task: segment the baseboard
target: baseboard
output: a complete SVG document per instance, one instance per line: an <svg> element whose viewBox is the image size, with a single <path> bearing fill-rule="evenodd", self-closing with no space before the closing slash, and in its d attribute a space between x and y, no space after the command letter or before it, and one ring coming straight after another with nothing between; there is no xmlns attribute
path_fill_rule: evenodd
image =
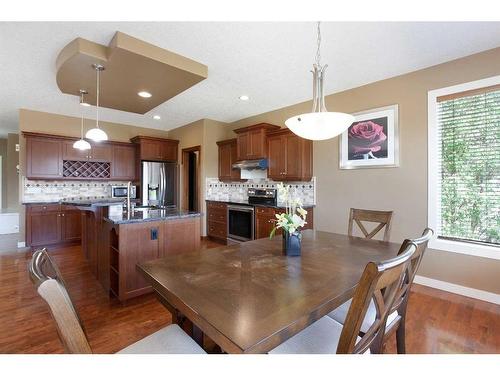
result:
<svg viewBox="0 0 500 375"><path fill-rule="evenodd" d="M17 242L17 246L18 248L22 248L26 247L25 242Z"/></svg>
<svg viewBox="0 0 500 375"><path fill-rule="evenodd" d="M457 294L500 305L500 294L493 293L482 290L471 288L460 285L447 282L422 276L416 275L414 281L415 283L438 289Z"/></svg>

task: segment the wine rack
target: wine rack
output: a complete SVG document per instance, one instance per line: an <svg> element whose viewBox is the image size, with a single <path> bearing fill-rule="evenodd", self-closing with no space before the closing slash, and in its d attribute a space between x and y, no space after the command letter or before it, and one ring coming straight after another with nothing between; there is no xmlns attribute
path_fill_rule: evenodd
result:
<svg viewBox="0 0 500 375"><path fill-rule="evenodd" d="M106 179L110 178L110 163L108 162L75 161L67 160L63 160L63 176L67 178L85 178Z"/></svg>

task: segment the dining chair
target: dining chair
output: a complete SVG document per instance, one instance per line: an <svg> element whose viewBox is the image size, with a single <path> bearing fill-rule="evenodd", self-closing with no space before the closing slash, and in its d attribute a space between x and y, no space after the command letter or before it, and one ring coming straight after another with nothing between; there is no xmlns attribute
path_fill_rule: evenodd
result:
<svg viewBox="0 0 500 375"><path fill-rule="evenodd" d="M411 241L406 243L404 251L396 257L382 262L369 262L366 266L357 286L345 320L343 325L326 315L269 352L271 354L317 354L380 353L382 349L382 344L386 326L386 322L398 292L401 288L408 265L416 248L415 244ZM375 319L371 323L366 333L360 338L359 334L371 301L373 301L376 309Z"/></svg>
<svg viewBox="0 0 500 375"><path fill-rule="evenodd" d="M402 254L410 243L416 244L416 249L412 256L406 272L403 284L397 294L387 319L386 327L386 331L382 345L382 349L391 334L396 330L397 354L405 354L405 329L406 313L410 289L421 262L429 241L433 234L432 229L426 228L420 237L415 239L406 239L401 246L398 254ZM342 325L345 321L352 301L351 299L327 315ZM367 312L360 329L362 335L368 332L370 326L375 319L377 311L373 301L371 301Z"/></svg>
<svg viewBox="0 0 500 375"><path fill-rule="evenodd" d="M55 321L58 334L66 352L73 354L93 354L80 318L71 300L58 267L53 261L44 248L34 252L31 260L28 264L28 270L31 280L37 289L38 294L43 298L48 305L52 316ZM134 343L118 352L118 354L199 354L206 352L177 325L172 324Z"/></svg>
<svg viewBox="0 0 500 375"><path fill-rule="evenodd" d="M385 227L385 229L383 237L383 241L388 242L390 237L391 220L393 211L381 211L360 209L350 208L349 220L348 227L348 235L352 237L353 235L353 223L356 222L356 223L366 238L372 239L373 237ZM363 224L363 222L373 222L378 224L374 229L369 232Z"/></svg>

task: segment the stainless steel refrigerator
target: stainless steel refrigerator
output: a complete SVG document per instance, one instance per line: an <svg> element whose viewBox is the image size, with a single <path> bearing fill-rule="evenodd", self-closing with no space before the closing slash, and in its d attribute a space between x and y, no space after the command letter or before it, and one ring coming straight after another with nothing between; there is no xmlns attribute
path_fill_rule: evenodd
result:
<svg viewBox="0 0 500 375"><path fill-rule="evenodd" d="M176 183L177 167L176 163L142 161L142 206L176 207Z"/></svg>

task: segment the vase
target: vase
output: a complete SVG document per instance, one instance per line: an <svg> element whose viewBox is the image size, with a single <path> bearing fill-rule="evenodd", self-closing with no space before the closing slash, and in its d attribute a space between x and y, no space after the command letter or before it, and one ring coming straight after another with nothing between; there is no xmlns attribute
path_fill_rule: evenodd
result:
<svg viewBox="0 0 500 375"><path fill-rule="evenodd" d="M287 231L283 231L282 254L288 256L301 256L301 238L302 236L300 232L296 232L290 235Z"/></svg>

